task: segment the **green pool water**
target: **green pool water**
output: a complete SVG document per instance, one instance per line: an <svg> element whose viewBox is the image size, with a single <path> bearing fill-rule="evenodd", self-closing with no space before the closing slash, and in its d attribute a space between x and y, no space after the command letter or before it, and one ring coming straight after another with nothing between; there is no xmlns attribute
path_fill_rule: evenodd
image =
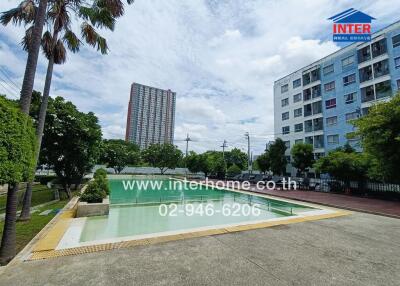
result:
<svg viewBox="0 0 400 286"><path fill-rule="evenodd" d="M174 184L172 180L152 180L140 179L140 184L148 180L147 187L142 184L140 188L136 185L125 188L122 180L110 180L110 211L108 216L88 217L81 233L80 241L82 242L128 236L141 235L197 228L236 224L289 216L302 211L310 210L311 208L300 205L224 190L198 185ZM154 188L158 185L151 185L150 180L162 185L161 189Z"/></svg>

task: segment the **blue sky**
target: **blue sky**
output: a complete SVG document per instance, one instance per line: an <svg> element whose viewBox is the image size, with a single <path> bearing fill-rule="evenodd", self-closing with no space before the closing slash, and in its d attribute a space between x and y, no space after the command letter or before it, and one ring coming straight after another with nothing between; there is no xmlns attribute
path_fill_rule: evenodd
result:
<svg viewBox="0 0 400 286"><path fill-rule="evenodd" d="M123 138L125 133L126 115L131 82L136 82L177 91L175 142L179 147L184 148L183 139L188 132L193 140L189 147L196 151L219 150L223 140L227 140L229 148L236 147L246 150L245 132L250 132L254 155L263 151L266 142L273 139L273 81L340 48L331 41L331 23L327 18L349 8L355 8L377 18L373 25L374 31L400 19L397 12L400 8L400 1L380 0L367 1L289 0L270 1L266 0L190 0L136 0L134 4L126 8L126 14L118 21L115 31L103 33L109 41L110 53L104 57L88 47L81 49L80 54L68 54L68 60L64 65L56 66L51 92L51 97L62 96L71 101L84 111L94 111L99 118L105 138ZM21 85L26 57L19 44L25 27L0 27L0 65L15 84L10 83L4 74L0 74L0 93L18 96L17 87ZM41 54L35 84L35 90L42 91L45 77L46 61ZM14 7L21 1L1 0L0 12Z"/></svg>

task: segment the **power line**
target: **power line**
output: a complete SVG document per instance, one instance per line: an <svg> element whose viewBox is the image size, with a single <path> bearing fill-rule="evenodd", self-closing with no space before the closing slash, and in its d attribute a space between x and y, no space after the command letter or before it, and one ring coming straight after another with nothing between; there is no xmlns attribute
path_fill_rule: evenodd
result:
<svg viewBox="0 0 400 286"><path fill-rule="evenodd" d="M10 93L10 89L4 85L2 84L6 82L2 81L1 77L0 80L1 78L0 84L6 92L7 94L17 99L19 99L19 97L14 94L14 91L11 91Z"/></svg>
<svg viewBox="0 0 400 286"><path fill-rule="evenodd" d="M17 90L21 90L22 86L19 85L12 80L10 76L9 77L5 69L5 67L4 69L1 65L0 67L0 72L3 72L1 73L5 75L5 76L12 84Z"/></svg>

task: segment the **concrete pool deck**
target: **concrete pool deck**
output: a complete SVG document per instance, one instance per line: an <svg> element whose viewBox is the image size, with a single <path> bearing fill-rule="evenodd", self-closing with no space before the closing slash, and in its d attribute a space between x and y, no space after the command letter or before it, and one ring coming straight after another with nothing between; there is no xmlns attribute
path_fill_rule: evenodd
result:
<svg viewBox="0 0 400 286"><path fill-rule="evenodd" d="M0 278L0 285L185 285L375 285L397 285L400 280L400 256L398 255L400 247L400 220L392 218L359 213L354 213L350 215L323 220L319 220L239 232L222 234L142 246L43 260L22 262L3 268Z"/></svg>

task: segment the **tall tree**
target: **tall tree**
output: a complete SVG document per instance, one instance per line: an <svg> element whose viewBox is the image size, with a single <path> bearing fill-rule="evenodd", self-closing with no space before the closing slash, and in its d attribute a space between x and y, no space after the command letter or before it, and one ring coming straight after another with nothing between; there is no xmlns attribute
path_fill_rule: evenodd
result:
<svg viewBox="0 0 400 286"><path fill-rule="evenodd" d="M31 119L20 111L15 103L11 102L3 97L0 97L0 185L8 184L6 211L4 226L1 243L0 252L0 263L5 264L15 256L16 252L16 216L18 183L29 178L32 174L31 170L34 164L35 142L35 137L33 125Z"/></svg>
<svg viewBox="0 0 400 286"><path fill-rule="evenodd" d="M292 166L296 168L302 174L303 174L312 166L314 162L313 147L311 144L303 143L298 143L293 146L293 147L291 151L292 159Z"/></svg>
<svg viewBox="0 0 400 286"><path fill-rule="evenodd" d="M325 173L330 175L336 179L341 180L345 182L347 187L349 186L351 180L362 182L367 178L368 169L371 164L371 157L365 153L361 153L351 152L347 149L339 148L330 152L329 152L327 156L319 158L315 163L314 167L318 173Z"/></svg>
<svg viewBox="0 0 400 286"><path fill-rule="evenodd" d="M119 174L123 169L123 168L129 164L132 165L138 165L140 157L139 154L139 148L136 144L124 141L125 140L118 140L112 139L110 140L104 140L103 144L102 153L100 158L100 162L105 164L109 167L114 169L115 173Z"/></svg>
<svg viewBox="0 0 400 286"><path fill-rule="evenodd" d="M237 148L233 148L231 151L227 152L225 152L226 163L228 168L233 165L235 165L241 169L242 170L246 168L248 163L248 158L247 154L243 152L239 149Z"/></svg>
<svg viewBox="0 0 400 286"><path fill-rule="evenodd" d="M357 136L361 139L361 143L363 150L373 156L376 162L376 170L375 172L381 180L394 183L400 183L400 173L398 169L400 162L400 92L389 101L384 103L380 103L371 107L368 114L354 121L353 123L357 129L353 135Z"/></svg>
<svg viewBox="0 0 400 286"><path fill-rule="evenodd" d="M181 159L183 155L181 151L175 146L171 144L152 144L143 151L143 159L152 166L160 169L161 174L164 174L168 169L172 169L176 168Z"/></svg>
<svg viewBox="0 0 400 286"><path fill-rule="evenodd" d="M70 196L70 188L72 184L79 183L85 174L91 171L94 165L99 160L101 140L101 129L97 118L92 112L84 113L77 110L76 106L60 97L57 97L52 103L47 119L47 123L45 127L41 157L41 163L45 163L53 168L64 189L68 196Z"/></svg>
<svg viewBox="0 0 400 286"><path fill-rule="evenodd" d="M66 60L66 49L64 45L73 53L78 52L82 43L78 36L71 30L71 19L70 15L76 15L81 23L80 27L83 40L88 44L98 49L102 54L106 54L108 49L106 40L98 34L94 27L106 28L113 31L116 18L123 14L123 4L115 5L118 1L93 1L92 6L87 6L84 1L78 0L73 1L59 0L50 1L50 7L46 17L49 29L44 34L42 40L42 45L43 51L48 61L45 83L42 102L39 113L39 118L36 132L37 138L38 151L36 157L36 163L38 159L43 133L49 96L51 85L54 64L63 64ZM28 182L27 188L24 197L20 220L26 220L30 218L30 211L32 191L32 182ZM23 40L23 46L25 50L30 50L32 41L32 31L34 27L27 29L26 34Z"/></svg>
<svg viewBox="0 0 400 286"><path fill-rule="evenodd" d="M267 150L256 159L256 163L260 171L265 174L265 172L269 170L271 165L270 161L269 154L268 150Z"/></svg>
<svg viewBox="0 0 400 286"><path fill-rule="evenodd" d="M196 154L194 151L190 151L188 155L184 158L186 165L190 172L195 173L197 173L201 171L200 159L200 155Z"/></svg>
<svg viewBox="0 0 400 286"><path fill-rule="evenodd" d="M281 138L277 138L269 147L269 155L271 167L271 171L276 175L281 175L285 173L286 169L287 161L285 156L285 152L287 148L284 142Z"/></svg>

